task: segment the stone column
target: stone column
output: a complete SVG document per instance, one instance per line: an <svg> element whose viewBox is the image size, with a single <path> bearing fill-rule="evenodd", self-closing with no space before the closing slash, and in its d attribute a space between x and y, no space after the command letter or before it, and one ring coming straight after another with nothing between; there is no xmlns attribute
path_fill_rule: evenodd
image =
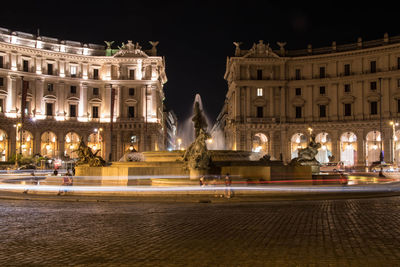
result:
<svg viewBox="0 0 400 267"><path fill-rule="evenodd" d="M336 121L334 120L338 120L339 112L339 110L338 109L341 104L339 99L338 84L336 83L330 85L330 91L328 88L328 94L332 101L331 101L329 105L329 109L330 109L328 114L331 114L330 119Z"/></svg>
<svg viewBox="0 0 400 267"><path fill-rule="evenodd" d="M7 99L7 109L6 107L7 112L10 112L15 113L16 111L16 99L17 94L16 87L17 87L16 80L17 76L11 75L10 75L6 78L8 78L7 87L8 94Z"/></svg>
<svg viewBox="0 0 400 267"><path fill-rule="evenodd" d="M354 112L355 118L360 120L364 118L363 105L364 105L363 101L365 101L363 98L363 81L359 81L354 83L354 87L353 91L356 96L354 107Z"/></svg>
<svg viewBox="0 0 400 267"><path fill-rule="evenodd" d="M286 121L286 115L287 117L286 110L286 92L287 88L285 87L280 87L280 119L281 123L287 122Z"/></svg>
<svg viewBox="0 0 400 267"><path fill-rule="evenodd" d="M42 78L38 78L37 80L36 78L36 86L35 84L36 90L35 100L36 102L36 114L44 114L44 102L42 101L43 97L43 82L44 82Z"/></svg>
<svg viewBox="0 0 400 267"><path fill-rule="evenodd" d="M336 162L337 162L342 159L340 159L340 133L337 129L336 131L332 131L332 137L331 135L332 145L332 153L334 157Z"/></svg>
<svg viewBox="0 0 400 267"><path fill-rule="evenodd" d="M269 89L269 117L275 117L274 114L275 116L274 112L275 106L274 91L274 88L272 87L267 88Z"/></svg>
<svg viewBox="0 0 400 267"><path fill-rule="evenodd" d="M390 118L390 82L389 84L390 78L385 78L383 79L382 80L382 85L381 92L383 97L382 98L383 103L382 106L382 114L383 118ZM386 159L386 156L385 157Z"/></svg>
<svg viewBox="0 0 400 267"><path fill-rule="evenodd" d="M391 143L392 145L391 138L391 129L386 127L382 129L383 133L383 134L381 137L383 141L384 160L386 162L390 162L392 158L392 154Z"/></svg>
<svg viewBox="0 0 400 267"><path fill-rule="evenodd" d="M109 160L109 156L112 151L112 147L111 136L109 129L106 128L102 133L103 138L104 142L104 150L103 152L104 158L107 162Z"/></svg>
<svg viewBox="0 0 400 267"><path fill-rule="evenodd" d="M234 90L235 94L234 104L235 108L235 112L234 117L236 121L240 121L240 112L241 114L240 107L240 87L236 87Z"/></svg>
<svg viewBox="0 0 400 267"><path fill-rule="evenodd" d="M38 130L32 133L33 135L34 143L33 148L33 152L34 154L38 153L41 154L41 132L42 131Z"/></svg>
<svg viewBox="0 0 400 267"><path fill-rule="evenodd" d="M62 131L58 133L57 136L58 148L57 146L58 152L58 157L63 158L64 154L65 147L64 146L65 142L64 141L64 132Z"/></svg>
<svg viewBox="0 0 400 267"><path fill-rule="evenodd" d="M361 130L356 132L357 138L357 163L354 163L359 166L364 166L365 164L365 145L364 138L365 136L363 130Z"/></svg>
<svg viewBox="0 0 400 267"><path fill-rule="evenodd" d="M79 110L79 117L84 118L88 118L87 111L88 113L87 106L87 84L85 83L81 83L80 88L80 93Z"/></svg>
<svg viewBox="0 0 400 267"><path fill-rule="evenodd" d="M111 119L110 115L111 117L111 93L112 87L110 84L106 84L105 87L105 95L104 99L105 99L104 103L102 107L101 112L104 117L105 118L109 118L111 122L112 117ZM115 99L114 105L114 109L115 111L115 106L117 106L118 100L118 96L116 96ZM116 91L117 92L118 92L117 88Z"/></svg>
<svg viewBox="0 0 400 267"><path fill-rule="evenodd" d="M247 86L246 89L246 107L245 122L249 116L250 118L251 116L251 108L252 104L251 97L251 88Z"/></svg>
<svg viewBox="0 0 400 267"><path fill-rule="evenodd" d="M57 111L56 115L60 116L64 116L64 111L66 111L66 110L65 106L67 102L65 98L65 83L61 81L57 85L56 93L57 95L57 100L55 110Z"/></svg>

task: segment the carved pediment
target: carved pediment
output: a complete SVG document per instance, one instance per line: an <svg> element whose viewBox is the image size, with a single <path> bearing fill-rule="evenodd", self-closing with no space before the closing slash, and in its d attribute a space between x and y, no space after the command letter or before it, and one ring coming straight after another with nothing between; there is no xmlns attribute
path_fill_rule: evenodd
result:
<svg viewBox="0 0 400 267"><path fill-rule="evenodd" d="M304 106L306 101L302 97L298 96L298 97L293 98L292 103L292 105L296 107L300 107Z"/></svg>
<svg viewBox="0 0 400 267"><path fill-rule="evenodd" d="M256 106L265 106L267 101L262 97L257 97L257 98L253 100L253 104Z"/></svg>
<svg viewBox="0 0 400 267"><path fill-rule="evenodd" d="M102 101L102 99L95 97L96 98L91 98L89 101L89 103L101 103Z"/></svg>
<svg viewBox="0 0 400 267"><path fill-rule="evenodd" d="M355 97L351 95L346 95L340 98L341 103L345 104L349 104L354 103L355 99Z"/></svg>
<svg viewBox="0 0 400 267"><path fill-rule="evenodd" d="M66 99L68 100L66 101L71 102L79 102L80 99L77 97L70 97Z"/></svg>
<svg viewBox="0 0 400 267"><path fill-rule="evenodd" d="M44 95L43 98L46 100L55 100L53 101L57 100L57 97L55 95L47 94L48 95Z"/></svg>
<svg viewBox="0 0 400 267"><path fill-rule="evenodd" d="M6 95L9 93L5 90L0 89L0 95Z"/></svg>
<svg viewBox="0 0 400 267"><path fill-rule="evenodd" d="M125 100L125 103L128 104L137 104L137 100L135 99L131 99L133 98Z"/></svg>
<svg viewBox="0 0 400 267"><path fill-rule="evenodd" d="M119 47L119 51L114 54L113 56L116 57L148 57L148 55L141 49L142 47L138 44L140 43L133 44L131 40L130 41L129 39L127 44L124 43L123 42L121 47Z"/></svg>
<svg viewBox="0 0 400 267"><path fill-rule="evenodd" d="M380 94L375 92L376 93L372 93L368 95L367 96L367 101L370 102L376 102L380 101Z"/></svg>
<svg viewBox="0 0 400 267"><path fill-rule="evenodd" d="M264 45L263 40L260 40L258 44L254 43L253 46L243 57L268 57L279 58L279 56L275 53L274 53L269 45L269 43Z"/></svg>
<svg viewBox="0 0 400 267"><path fill-rule="evenodd" d="M325 96L321 96L317 98L315 102L317 103L315 104L322 105L328 105L330 102L330 98L329 98Z"/></svg>

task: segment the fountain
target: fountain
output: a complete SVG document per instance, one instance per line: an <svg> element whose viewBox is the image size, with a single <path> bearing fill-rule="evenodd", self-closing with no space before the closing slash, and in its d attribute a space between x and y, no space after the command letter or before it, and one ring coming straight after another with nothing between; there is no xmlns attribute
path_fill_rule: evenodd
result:
<svg viewBox="0 0 400 267"><path fill-rule="evenodd" d="M252 151L210 150L208 127L209 122L204 114L200 95L196 94L193 108L193 115L190 122L191 128L187 127L186 138L193 140L185 151L178 150L174 151L156 151L140 152L140 157L128 155L118 162L113 162L108 166L97 167L84 164L76 167L76 176L90 177L80 183L92 183L90 178L96 176L101 178L97 185L135 185L139 184L154 185L189 185L198 184L199 177L220 177L229 173L233 179L248 182L280 180L310 180L315 167L312 154L315 143L310 143L311 148L304 150L299 159L286 166L280 161L272 160L267 156L260 159L254 156Z"/></svg>

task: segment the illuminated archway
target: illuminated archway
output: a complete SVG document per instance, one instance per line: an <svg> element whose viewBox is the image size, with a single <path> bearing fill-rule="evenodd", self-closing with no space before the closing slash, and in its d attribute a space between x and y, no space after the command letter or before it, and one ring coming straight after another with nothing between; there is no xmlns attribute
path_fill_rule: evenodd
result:
<svg viewBox="0 0 400 267"><path fill-rule="evenodd" d="M8 137L5 131L4 131L0 129L0 161L7 161L8 157Z"/></svg>
<svg viewBox="0 0 400 267"><path fill-rule="evenodd" d="M258 133L254 135L252 142L252 151L255 152L260 152L266 154L268 153L268 139L266 135L262 133Z"/></svg>
<svg viewBox="0 0 400 267"><path fill-rule="evenodd" d="M70 132L65 135L64 151L64 156L73 159L78 158L78 155L76 151L77 150L79 146L80 138L78 134L74 132Z"/></svg>
<svg viewBox="0 0 400 267"><path fill-rule="evenodd" d="M367 134L366 139L366 165L368 166L372 164L372 163L380 160L380 153L382 148L383 151L383 147L381 148L381 133L378 131L372 131Z"/></svg>
<svg viewBox="0 0 400 267"><path fill-rule="evenodd" d="M394 141L394 146L395 160L398 167L400 164L400 130L398 130L395 132Z"/></svg>
<svg viewBox="0 0 400 267"><path fill-rule="evenodd" d="M298 157L298 153L299 149L307 147L307 137L302 133L295 133L291 138L291 159Z"/></svg>
<svg viewBox="0 0 400 267"><path fill-rule="evenodd" d="M55 133L50 131L45 131L41 136L41 155L45 157L51 158L55 158L56 156L56 151L58 150L57 141L57 137Z"/></svg>
<svg viewBox="0 0 400 267"><path fill-rule="evenodd" d="M88 137L88 141L87 145L91 148L93 153L96 153L96 151L101 151L96 155L100 156L104 153L104 149L103 138L101 134L102 133L98 131L98 132L90 134Z"/></svg>
<svg viewBox="0 0 400 267"><path fill-rule="evenodd" d="M358 150L357 143L357 136L352 132L346 132L341 135L340 140L340 159L344 164L346 166L354 166L357 161L357 148Z"/></svg>
<svg viewBox="0 0 400 267"><path fill-rule="evenodd" d="M16 138L17 144L16 143L17 153L22 153L22 156L27 157L29 157L33 155L33 136L30 132L26 130L22 130L22 139L20 139L20 134L18 134Z"/></svg>
<svg viewBox="0 0 400 267"><path fill-rule="evenodd" d="M321 163L328 163L329 161L329 159L332 155L332 145L331 138L329 134L325 132L323 132L316 135L316 142L321 144L321 146L318 150L318 152L316 156L316 159Z"/></svg>

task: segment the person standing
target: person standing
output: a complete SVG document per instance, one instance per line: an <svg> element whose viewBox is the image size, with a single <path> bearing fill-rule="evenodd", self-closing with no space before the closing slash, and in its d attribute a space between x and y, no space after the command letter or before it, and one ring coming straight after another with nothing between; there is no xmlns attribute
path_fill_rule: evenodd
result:
<svg viewBox="0 0 400 267"><path fill-rule="evenodd" d="M231 179L229 175L229 173L227 173L225 177L225 197L227 198L231 198L232 192L231 187L231 183L232 183Z"/></svg>

